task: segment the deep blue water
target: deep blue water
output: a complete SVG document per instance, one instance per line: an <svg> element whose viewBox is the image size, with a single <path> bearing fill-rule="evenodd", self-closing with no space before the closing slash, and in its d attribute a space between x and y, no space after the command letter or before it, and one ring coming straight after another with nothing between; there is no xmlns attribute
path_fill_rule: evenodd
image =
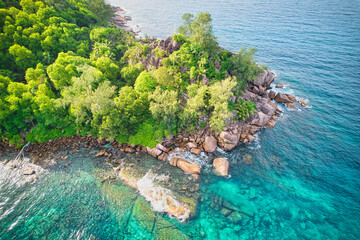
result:
<svg viewBox="0 0 360 240"><path fill-rule="evenodd" d="M273 1L247 0L242 1L230 0L207 1L203 0L109 0L114 5L121 5L133 18L132 24L140 26L144 34L161 38L173 34L180 23L183 12L209 11L212 15L215 33L221 46L235 52L243 46L258 48L257 61L277 73L275 82L285 84L285 91L309 100L310 108L303 108L299 111L289 111L282 105L283 114L275 128L261 130L256 141L248 146L240 146L226 156L231 160L230 178L217 177L205 168L201 181L201 197L196 217L187 223L179 223L162 215L166 220L156 220L155 234L146 230L144 216L137 215L140 211L131 212L135 191L120 185L100 185L99 180L104 170L107 175L110 169L102 162L87 155L87 151L69 157L70 167L64 168L60 160L57 166L49 169L32 185L5 179L4 172L0 174L0 239L177 239L158 234L157 228L179 229L194 239L360 239L360 83L360 1L339 0L319 1L299 1L277 0ZM226 200L239 208L242 214L242 220L238 222L231 221L221 213L222 206L219 202ZM252 164L245 163L252 159ZM177 227L169 227L170 223Z"/></svg>

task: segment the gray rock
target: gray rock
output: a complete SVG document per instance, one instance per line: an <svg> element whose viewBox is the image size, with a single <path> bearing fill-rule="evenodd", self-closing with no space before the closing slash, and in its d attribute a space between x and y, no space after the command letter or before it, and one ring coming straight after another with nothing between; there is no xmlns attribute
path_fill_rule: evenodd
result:
<svg viewBox="0 0 360 240"><path fill-rule="evenodd" d="M281 83L277 83L279 84L276 84L275 88L281 88L282 90L283 86Z"/></svg>
<svg viewBox="0 0 360 240"><path fill-rule="evenodd" d="M276 95L276 93L274 91L270 90L268 96L270 99L274 99Z"/></svg>

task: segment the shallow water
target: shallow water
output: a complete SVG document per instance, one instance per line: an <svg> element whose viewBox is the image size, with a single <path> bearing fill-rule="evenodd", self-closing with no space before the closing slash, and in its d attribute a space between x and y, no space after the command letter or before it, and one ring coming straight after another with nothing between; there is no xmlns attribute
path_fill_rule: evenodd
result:
<svg viewBox="0 0 360 240"><path fill-rule="evenodd" d="M148 36L165 37L171 34L179 24L182 13L187 12L210 11L214 21L214 30L222 47L235 51L242 46L253 46L258 49L257 60L276 72L276 83L283 83L287 88L281 91L290 92L296 96L309 99L310 108L303 108L299 111L289 111L282 105L283 114L275 128L262 130L255 142L248 146L240 146L226 156L231 160L230 178L215 177L205 164L201 181L201 194L197 214L190 222L180 223L164 214L153 213L148 203L133 190L118 182L110 184L99 184L99 179L110 170L101 160L90 157L86 152L72 155L70 167L53 166L45 171L35 183L17 185L1 182L0 195L0 239L170 239L169 233L172 239L189 237L195 239L360 239L360 107L359 103L360 49L360 2L347 0L313 1L287 1L283 0L269 1L225 1L159 0L153 1L111 0L112 5L116 3L125 8L133 18L133 24L138 24ZM224 202L236 211L224 209ZM239 211L241 217L232 214ZM185 234L181 236L179 229Z"/></svg>

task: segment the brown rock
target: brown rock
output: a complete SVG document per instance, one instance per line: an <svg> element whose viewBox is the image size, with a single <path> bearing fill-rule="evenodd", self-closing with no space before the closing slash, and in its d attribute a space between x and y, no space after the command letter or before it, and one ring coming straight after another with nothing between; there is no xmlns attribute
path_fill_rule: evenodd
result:
<svg viewBox="0 0 360 240"><path fill-rule="evenodd" d="M274 128L277 122L273 119L272 119L269 121L268 122L266 125L268 128Z"/></svg>
<svg viewBox="0 0 360 240"><path fill-rule="evenodd" d="M215 137L211 136L207 136L204 141L203 146L205 151L211 153L215 152L217 147L217 139L216 141Z"/></svg>
<svg viewBox="0 0 360 240"><path fill-rule="evenodd" d="M287 102L286 107L291 109L298 110L298 108L293 105L289 103L288 104Z"/></svg>
<svg viewBox="0 0 360 240"><path fill-rule="evenodd" d="M287 103L291 103L296 102L296 100L294 96L288 94L284 94L278 93L275 97L275 101L280 102Z"/></svg>
<svg viewBox="0 0 360 240"><path fill-rule="evenodd" d="M200 155L201 151L202 150L197 148L194 148L190 149L190 152L197 155Z"/></svg>
<svg viewBox="0 0 360 240"><path fill-rule="evenodd" d="M135 151L135 149L130 147L126 147L124 150L125 152L130 153L134 153Z"/></svg>
<svg viewBox="0 0 360 240"><path fill-rule="evenodd" d="M100 145L102 145L106 144L106 140L104 138L102 139L97 139L97 143Z"/></svg>
<svg viewBox="0 0 360 240"><path fill-rule="evenodd" d="M159 156L162 152L160 149L156 148L152 148L152 149L148 147L146 147L147 153L153 157L155 157L155 158Z"/></svg>
<svg viewBox="0 0 360 240"><path fill-rule="evenodd" d="M103 156L107 154L105 149L102 150L95 155L95 157L98 157Z"/></svg>
<svg viewBox="0 0 360 240"><path fill-rule="evenodd" d="M217 175L222 176L227 176L228 174L229 163L227 159L225 158L215 158L213 162L214 171Z"/></svg>
<svg viewBox="0 0 360 240"><path fill-rule="evenodd" d="M176 166L182 170L186 173L191 174L199 174L201 173L201 169L198 165L190 163L188 161L179 158L177 161L177 162Z"/></svg>
<svg viewBox="0 0 360 240"><path fill-rule="evenodd" d="M30 175L35 174L35 170L34 169L30 169L25 171L24 170L23 175Z"/></svg>
<svg viewBox="0 0 360 240"><path fill-rule="evenodd" d="M239 142L240 134L233 134L227 131L222 131L224 132L221 132L218 139L219 145L223 150L229 151L233 149L237 146L238 142Z"/></svg>
<svg viewBox="0 0 360 240"><path fill-rule="evenodd" d="M256 139L255 136L251 135L248 135L247 138L249 142L251 142L255 140Z"/></svg>
<svg viewBox="0 0 360 240"><path fill-rule="evenodd" d="M10 161L9 159L5 159L3 162L4 166L5 165Z"/></svg>
<svg viewBox="0 0 360 240"><path fill-rule="evenodd" d="M193 142L188 142L185 146L189 147L191 150L193 148L197 148L197 144Z"/></svg>
<svg viewBox="0 0 360 240"><path fill-rule="evenodd" d="M265 126L268 121L272 117L260 111L255 115L255 116L251 123L251 124L256 125L260 127L261 127Z"/></svg>
<svg viewBox="0 0 360 240"><path fill-rule="evenodd" d="M169 153L164 152L158 156L158 159L164 162L166 161L169 155L167 154Z"/></svg>
<svg viewBox="0 0 360 240"><path fill-rule="evenodd" d="M171 159L169 163L170 165L176 167L177 166L177 162L179 158L174 157L172 158Z"/></svg>
<svg viewBox="0 0 360 240"><path fill-rule="evenodd" d="M169 152L169 149L162 145L163 144L158 144L157 143L156 148L164 152Z"/></svg>

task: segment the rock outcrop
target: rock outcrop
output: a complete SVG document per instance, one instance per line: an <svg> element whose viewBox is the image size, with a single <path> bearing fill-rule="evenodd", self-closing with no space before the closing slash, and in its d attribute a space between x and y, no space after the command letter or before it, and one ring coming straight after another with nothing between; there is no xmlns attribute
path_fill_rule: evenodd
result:
<svg viewBox="0 0 360 240"><path fill-rule="evenodd" d="M219 147L223 149L224 150L229 151L235 148L238 144L240 137L240 133L237 128L234 129L221 132L218 138L218 141Z"/></svg>

